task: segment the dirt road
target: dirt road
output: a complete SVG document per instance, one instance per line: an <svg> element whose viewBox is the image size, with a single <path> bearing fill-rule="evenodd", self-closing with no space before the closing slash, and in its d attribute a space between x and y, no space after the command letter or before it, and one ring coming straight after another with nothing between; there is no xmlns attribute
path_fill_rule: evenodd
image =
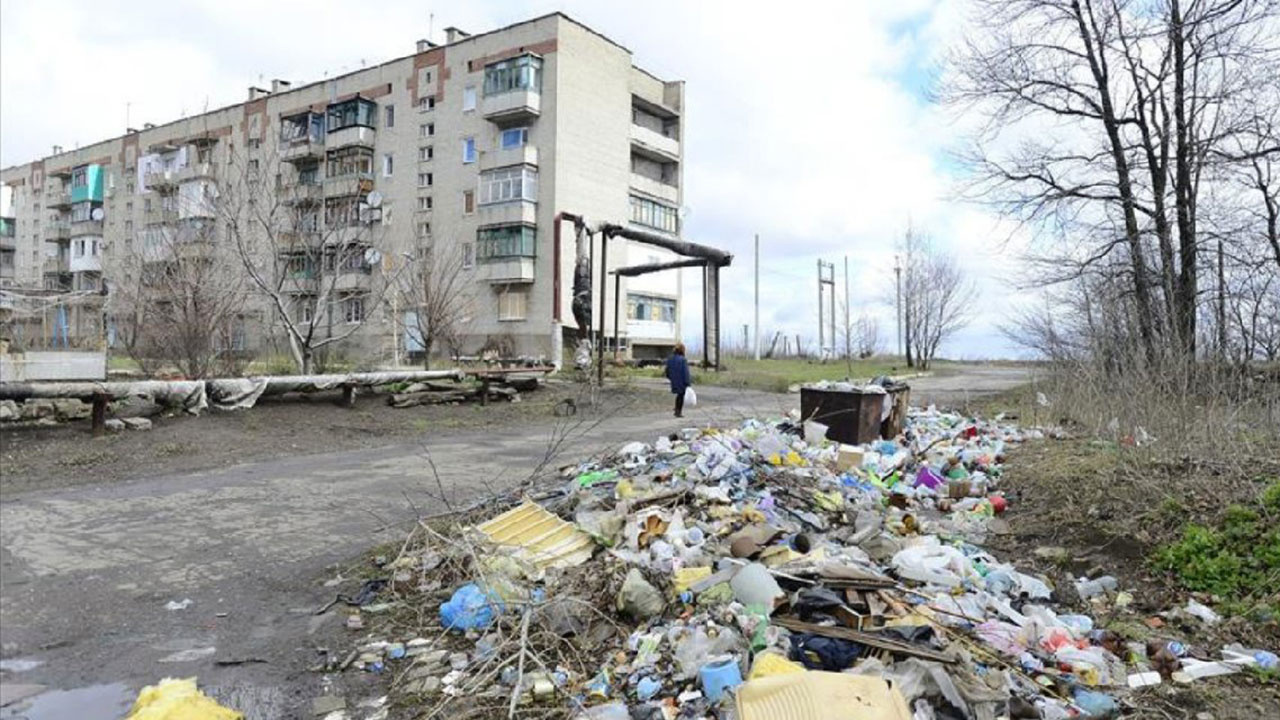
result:
<svg viewBox="0 0 1280 720"><path fill-rule="evenodd" d="M337 452L302 454L283 446L280 457L196 472L170 472L130 478L102 469L103 481L82 477L80 486L6 492L0 506L0 682L5 687L0 705L23 693L44 693L0 709L0 718L113 718L121 716L139 686L166 676L196 676L210 693L255 718L297 717L328 680L305 669L322 658L317 648L341 649L341 614L314 615L314 610L351 585L323 586L335 567L378 542L400 537L419 514L444 509L441 493L458 503L634 439L650 439L683 426L730 423L744 416L776 414L796 405L798 397L708 387L699 389L702 402L680 422L646 404L642 413L581 412L569 421L542 420L425 434L423 439ZM1017 368L977 368L954 375L912 381L914 397L923 402L958 403L1020 384L1026 376ZM373 679L347 673L343 682L367 682L374 693ZM166 610L166 603L189 601L184 609ZM508 411L501 405L486 409L496 414Z"/></svg>

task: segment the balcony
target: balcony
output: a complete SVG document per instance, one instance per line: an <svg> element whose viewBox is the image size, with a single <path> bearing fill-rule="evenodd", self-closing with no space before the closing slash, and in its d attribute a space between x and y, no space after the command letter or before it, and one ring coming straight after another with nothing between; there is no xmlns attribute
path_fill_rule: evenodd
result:
<svg viewBox="0 0 1280 720"><path fill-rule="evenodd" d="M70 226L70 237L89 236L101 236L103 233L103 222L99 220L88 220L84 221L72 222Z"/></svg>
<svg viewBox="0 0 1280 720"><path fill-rule="evenodd" d="M370 289L371 285L371 272L368 268L364 270L344 270L340 271L334 280L333 289L340 292L343 291L366 290Z"/></svg>
<svg viewBox="0 0 1280 720"><path fill-rule="evenodd" d="M0 279L14 279L16 274L16 269L14 265L12 256L9 256L7 261L0 260Z"/></svg>
<svg viewBox="0 0 1280 720"><path fill-rule="evenodd" d="M69 222L60 221L49 224L46 238L48 240L66 241L70 239L71 235L71 226Z"/></svg>
<svg viewBox="0 0 1280 720"><path fill-rule="evenodd" d="M373 190L374 184L373 175L369 173L356 173L348 175L333 177L326 177L323 181L323 194L327 197L339 197L366 194Z"/></svg>
<svg viewBox="0 0 1280 720"><path fill-rule="evenodd" d="M630 186L636 190L656 198L673 203L679 203L679 190L676 186L635 173L631 173L630 178Z"/></svg>
<svg viewBox="0 0 1280 720"><path fill-rule="evenodd" d="M310 183L297 183L286 185L282 188L281 193L284 203L290 205L302 205L317 204L322 201L325 193L324 186L319 181Z"/></svg>
<svg viewBox="0 0 1280 720"><path fill-rule="evenodd" d="M481 278L487 282L496 284L503 283L532 283L535 279L535 259L531 257L509 257L507 258L493 258L478 265Z"/></svg>
<svg viewBox="0 0 1280 720"><path fill-rule="evenodd" d="M478 218L481 225L512 224L522 223L529 224L536 224L537 216L537 203L530 201L519 200L478 206Z"/></svg>
<svg viewBox="0 0 1280 720"><path fill-rule="evenodd" d="M68 208L72 205L70 189L64 188L63 189L51 191L46 202L47 207L55 209L63 209Z"/></svg>
<svg viewBox="0 0 1280 720"><path fill-rule="evenodd" d="M161 170L159 171L149 172L144 174L143 181L149 190L160 192L170 192L176 189L178 184L178 171L172 170Z"/></svg>
<svg viewBox="0 0 1280 720"><path fill-rule="evenodd" d="M630 135L632 148L636 153L662 163L678 162L680 158L680 144L678 140L664 135L647 127L631 124Z"/></svg>
<svg viewBox="0 0 1280 720"><path fill-rule="evenodd" d="M330 149L336 149L344 147L355 146L374 148L376 139L376 132L373 128L360 125L354 125L343 128L329 131L325 140L326 146Z"/></svg>
<svg viewBox="0 0 1280 720"><path fill-rule="evenodd" d="M69 270L74 273L83 272L101 272L102 267L100 254L91 253L89 247L94 241L86 241L86 252L81 256L76 258L73 254L69 261Z"/></svg>
<svg viewBox="0 0 1280 720"><path fill-rule="evenodd" d="M46 256L43 261L42 269L45 274L70 274L69 252L63 251L54 256L50 257Z"/></svg>
<svg viewBox="0 0 1280 720"><path fill-rule="evenodd" d="M479 159L479 170L484 171L502 167L524 164L535 166L538 164L538 151L536 146L524 145L516 148L481 151Z"/></svg>
<svg viewBox="0 0 1280 720"><path fill-rule="evenodd" d="M203 163L198 163L179 169L176 173L176 182L182 183L205 179L213 179L215 176L215 164L208 162Z"/></svg>
<svg viewBox="0 0 1280 720"><path fill-rule="evenodd" d="M297 164L309 164L318 163L323 160L325 151L325 143L323 137L313 137L309 136L289 141L281 141L280 152L282 161Z"/></svg>
<svg viewBox="0 0 1280 720"><path fill-rule="evenodd" d="M540 115L540 94L537 90L523 89L517 89L493 95L487 95L482 99L481 108L483 116L487 119L500 124L511 123L535 119Z"/></svg>

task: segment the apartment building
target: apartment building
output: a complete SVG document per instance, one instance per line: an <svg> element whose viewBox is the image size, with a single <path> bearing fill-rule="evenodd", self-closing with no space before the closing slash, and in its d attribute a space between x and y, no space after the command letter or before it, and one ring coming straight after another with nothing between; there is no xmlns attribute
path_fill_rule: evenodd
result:
<svg viewBox="0 0 1280 720"><path fill-rule="evenodd" d="M112 274L127 273L125 248L149 247L158 233L196 229L219 242L228 242L218 204L242 167L266 174L262 193L288 193L291 207L313 206L309 229L342 224L374 226L368 250L330 270L342 275L340 290L319 308L299 302L296 313L324 313L331 333L350 323L361 325L337 350L371 364L409 356L420 346L406 329L415 310L384 299L383 285L411 269L425 251L458 254L471 300L458 350L470 354L494 346L559 363L566 338L578 334L571 306L576 233L562 212L679 238L683 186L683 82L662 80L636 66L629 49L557 12L479 35L448 28L443 46L420 40L411 55L318 82L273 81L270 88L250 88L246 102L164 124L128 130L125 135L0 171L11 213L0 226L0 281L6 286L85 295L105 284L105 311L75 307L55 323L63 335L112 337ZM662 355L680 336L681 287L677 271L621 280L623 316L618 331L623 347L638 357ZM607 250L609 268L675 260L667 250L615 237ZM279 325L269 304L259 298L242 341L246 349L280 347ZM614 283L609 281L593 310L613 337ZM313 269L284 263L303 277Z"/></svg>

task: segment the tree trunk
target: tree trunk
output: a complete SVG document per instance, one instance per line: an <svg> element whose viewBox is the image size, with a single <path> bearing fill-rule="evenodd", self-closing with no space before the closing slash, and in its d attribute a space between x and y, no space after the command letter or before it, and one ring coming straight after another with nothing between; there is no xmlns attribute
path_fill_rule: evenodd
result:
<svg viewBox="0 0 1280 720"><path fill-rule="evenodd" d="M1179 0L1172 0L1171 5L1170 30L1174 56L1174 111L1176 131L1175 150L1175 193L1176 213L1179 236L1180 268L1176 298L1177 315L1175 320L1180 348L1188 357L1194 358L1196 349L1197 247L1193 213L1194 193L1191 166L1191 153L1195 152L1191 142L1187 111L1185 35Z"/></svg>
<svg viewBox="0 0 1280 720"><path fill-rule="evenodd" d="M1131 270L1133 277L1139 334L1148 360L1154 362L1156 355L1154 341L1152 306L1139 225L1137 220L1132 182L1124 142L1120 135L1119 124L1110 93L1110 78L1101 55L1105 51L1100 47L1096 48L1089 26L1091 19L1087 20L1079 0L1072 2L1081 39L1085 46L1088 62L1098 91L1101 113L1117 175L1117 186L1123 210L1126 240L1129 250Z"/></svg>
<svg viewBox="0 0 1280 720"><path fill-rule="evenodd" d="M428 334L423 334L423 347L424 357L423 364L425 370L431 370L431 352L433 344L433 340Z"/></svg>

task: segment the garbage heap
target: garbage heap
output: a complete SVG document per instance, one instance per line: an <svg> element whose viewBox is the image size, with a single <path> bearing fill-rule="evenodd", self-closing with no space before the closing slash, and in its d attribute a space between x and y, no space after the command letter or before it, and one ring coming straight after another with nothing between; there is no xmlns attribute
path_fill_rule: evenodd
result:
<svg viewBox="0 0 1280 720"><path fill-rule="evenodd" d="M1002 468L1006 447L1047 433L930 409L911 411L900 437L856 447L804 439L798 415L774 421L747 420L735 428L690 430L649 443L631 442L609 457L563 469L563 486L504 512L490 504L448 525L422 523L385 568L392 575L375 603L366 596L365 612L384 611L389 619L354 652L325 670L354 668L391 674L392 707L409 707L411 717L541 716L605 719L866 717L880 719L1105 717L1120 710L1125 686L1157 683L1196 668L1164 647L1144 647L1095 628L1089 616L1055 612L1054 587L983 551L981 543L1007 505ZM1083 592L1114 593L1114 579L1082 580ZM347 626L365 628L358 611Z"/></svg>

